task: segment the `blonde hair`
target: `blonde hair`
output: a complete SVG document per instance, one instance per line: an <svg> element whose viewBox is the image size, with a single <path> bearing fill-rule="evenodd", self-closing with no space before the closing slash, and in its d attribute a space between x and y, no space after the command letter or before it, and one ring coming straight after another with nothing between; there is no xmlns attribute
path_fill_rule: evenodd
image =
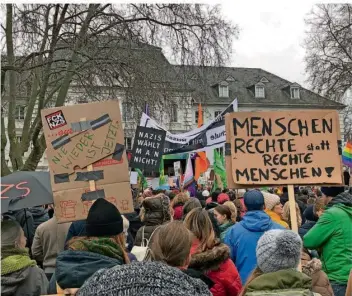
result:
<svg viewBox="0 0 352 296"><path fill-rule="evenodd" d="M208 213L205 209L196 208L187 214L184 222L186 226L200 242L198 247L198 251L203 252L208 249L212 249L217 243L215 233L212 224L211 220Z"/></svg>
<svg viewBox="0 0 352 296"><path fill-rule="evenodd" d="M282 216L283 220L287 222L289 225L291 229L292 225L291 227L290 213L289 202L286 202L283 208L283 212ZM295 203L296 210L296 214L297 224L299 228L302 224L302 220L301 213L299 207L297 203Z"/></svg>
<svg viewBox="0 0 352 296"><path fill-rule="evenodd" d="M166 263L167 265L175 267L182 267L186 265L189 258L191 248L192 244L192 234L185 226L181 221L174 221L161 226L155 231L150 246L149 255L152 261L161 261Z"/></svg>
<svg viewBox="0 0 352 296"><path fill-rule="evenodd" d="M171 207L173 207L179 203L185 204L190 198L186 193L180 192L182 193L178 193L174 198L171 203Z"/></svg>
<svg viewBox="0 0 352 296"><path fill-rule="evenodd" d="M231 213L231 221L235 223L237 218L237 208L233 202L231 201L226 201L223 205L227 206L230 209Z"/></svg>
<svg viewBox="0 0 352 296"><path fill-rule="evenodd" d="M325 204L322 199L317 199L314 204L313 207L313 212L315 216L319 216L317 214L317 212L322 211L324 211L325 207Z"/></svg>

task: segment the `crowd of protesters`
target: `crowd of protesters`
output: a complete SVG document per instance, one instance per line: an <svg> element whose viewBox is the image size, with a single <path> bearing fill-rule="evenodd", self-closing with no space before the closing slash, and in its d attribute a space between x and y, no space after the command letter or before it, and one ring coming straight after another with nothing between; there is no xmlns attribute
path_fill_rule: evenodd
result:
<svg viewBox="0 0 352 296"><path fill-rule="evenodd" d="M92 295L196 295L232 296L279 295L352 296L352 196L350 187L305 187L295 189L296 217L298 232L292 230L290 209L287 188L238 190L199 188L194 198L186 192L172 191L153 191L150 187L139 195L134 192L135 213L122 215L115 206L104 199L97 199L91 207L86 220L69 223L58 224L53 208L36 207L28 210L30 214L25 216L19 211L3 215L1 226L1 294L6 295L31 295L70 294L79 296Z"/></svg>

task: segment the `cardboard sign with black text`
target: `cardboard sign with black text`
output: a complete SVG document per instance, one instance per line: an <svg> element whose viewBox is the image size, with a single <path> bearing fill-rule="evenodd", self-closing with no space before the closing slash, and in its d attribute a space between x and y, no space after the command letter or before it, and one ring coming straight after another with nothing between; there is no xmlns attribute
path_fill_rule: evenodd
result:
<svg viewBox="0 0 352 296"><path fill-rule="evenodd" d="M155 171L159 171L160 161L162 156L165 139L166 135L166 131L146 127L138 126L136 130L130 165L131 168L138 168L150 172Z"/></svg>
<svg viewBox="0 0 352 296"><path fill-rule="evenodd" d="M321 184L341 184L341 159L338 144L340 137L339 117L337 111L331 110L320 110L304 111L253 112L237 112L226 115L226 141L225 152L227 161L226 166L231 184L242 185L254 185Z"/></svg>

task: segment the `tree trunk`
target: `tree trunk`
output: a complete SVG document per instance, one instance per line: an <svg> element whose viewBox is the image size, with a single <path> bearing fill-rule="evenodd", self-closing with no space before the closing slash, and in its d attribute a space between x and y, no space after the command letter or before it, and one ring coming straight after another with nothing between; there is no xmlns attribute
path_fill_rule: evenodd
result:
<svg viewBox="0 0 352 296"><path fill-rule="evenodd" d="M1 114L1 176L5 176L11 173L10 169L9 169L7 164L5 160L5 149L7 142L6 134L5 131L4 118L4 114ZM1 113L3 113L2 111Z"/></svg>

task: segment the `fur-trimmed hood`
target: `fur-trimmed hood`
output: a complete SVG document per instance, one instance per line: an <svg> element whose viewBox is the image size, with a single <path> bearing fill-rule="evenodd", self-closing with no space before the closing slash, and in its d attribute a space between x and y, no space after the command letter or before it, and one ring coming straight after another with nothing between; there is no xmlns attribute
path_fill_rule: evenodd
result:
<svg viewBox="0 0 352 296"><path fill-rule="evenodd" d="M197 250L199 243L197 239L193 244L191 250L191 259L189 267L196 269L201 270L205 272L213 270L218 270L221 264L226 260L230 258L230 251L228 246L224 244L219 243L212 248L201 253Z"/></svg>
<svg viewBox="0 0 352 296"><path fill-rule="evenodd" d="M303 272L307 275L311 277L314 273L319 272L321 269L322 271L322 264L320 260L316 258L313 258L313 259L307 262L302 264L302 272Z"/></svg>

